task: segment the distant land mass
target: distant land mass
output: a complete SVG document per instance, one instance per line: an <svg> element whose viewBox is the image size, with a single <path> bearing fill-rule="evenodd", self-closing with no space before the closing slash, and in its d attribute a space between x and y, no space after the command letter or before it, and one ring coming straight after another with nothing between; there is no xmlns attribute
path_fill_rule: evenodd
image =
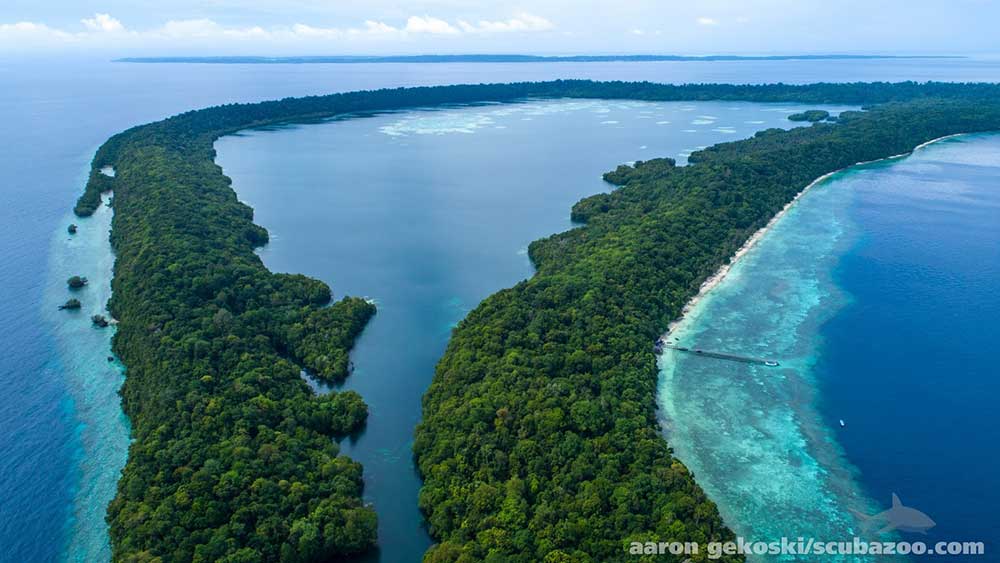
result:
<svg viewBox="0 0 1000 563"><path fill-rule="evenodd" d="M940 55L851 55L839 54L817 55L784 55L750 56L726 55L689 56L673 55L577 55L553 56L500 54L459 54L451 55L332 56L303 56L281 57L246 56L191 56L169 57L132 57L116 59L112 62L143 63L191 63L214 64L303 64L394 63L526 63L549 62L646 62L669 61L771 61L794 60L856 60L879 59L935 59L966 58L962 56Z"/></svg>

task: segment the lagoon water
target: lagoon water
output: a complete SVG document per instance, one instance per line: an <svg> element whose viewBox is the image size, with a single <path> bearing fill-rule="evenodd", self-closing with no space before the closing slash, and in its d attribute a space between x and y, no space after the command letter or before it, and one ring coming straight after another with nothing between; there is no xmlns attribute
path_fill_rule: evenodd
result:
<svg viewBox="0 0 1000 563"><path fill-rule="evenodd" d="M239 197L255 209L255 221L270 230L273 240L260 253L272 271L305 273L328 282L336 293L374 298L379 310L351 354L356 369L344 385L359 392L371 408L366 433L342 443L342 451L364 465L367 498L380 514L381 561L416 561L429 544L417 506L418 479L412 459L412 434L420 418L421 399L454 325L483 298L532 275L525 249L532 240L571 228L568 210L581 197L609 189L600 176L622 162L655 155L672 156L682 162L697 147L746 136L765 127L792 127L786 116L803 106L715 102L679 103L585 100L562 100L405 112L246 132L217 141L217 161L231 178ZM833 113L846 108L828 107Z"/></svg>
<svg viewBox="0 0 1000 563"><path fill-rule="evenodd" d="M573 78L735 83L888 80L1000 81L1000 63L997 59L927 60L695 62L638 63L301 65L129 65L87 60L0 57L1 166L5 173L0 189L0 266L4 285L0 305L5 325L0 351L0 502L0 561L106 561L109 553L103 510L113 493L129 437L115 394L123 375L118 364L106 362L112 331L91 330L87 316L100 308L107 294L107 273L112 257L106 243L106 215L80 222L68 213L86 178L88 162L101 142L122 129L196 107L389 86ZM597 174L623 161L681 153L706 142L692 140L672 146L635 142L607 155L607 165L594 166L588 184L558 205L552 204L554 231L564 227L569 204L577 197L603 188ZM60 314L52 308L66 299L65 277L79 273L91 278L81 314ZM863 457L866 444L859 433L841 437L845 448L866 480L884 461ZM473 302L454 302L453 313L441 315L438 336ZM339 294L349 291L378 297L379 288L350 288L336 278L329 280ZM523 257L503 274L516 277L529 274ZM82 227L77 239L70 241L65 230L71 220ZM963 408L946 403L937 409L951 415ZM349 385L362 385L361 367ZM398 391L419 394L416 384L403 388ZM365 391L365 400L378 401L375 391ZM974 497L955 499L955 505L977 501ZM720 139L749 134L741 129ZM339 238L332 224L327 240ZM820 392L835 398L835 389ZM912 461L900 454L898 463ZM370 431L357 445L373 437Z"/></svg>

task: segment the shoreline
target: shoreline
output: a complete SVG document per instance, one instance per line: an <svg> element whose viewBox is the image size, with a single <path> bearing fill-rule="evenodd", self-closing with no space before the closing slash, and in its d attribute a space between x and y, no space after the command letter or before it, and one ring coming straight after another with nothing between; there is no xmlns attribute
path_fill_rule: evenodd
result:
<svg viewBox="0 0 1000 563"><path fill-rule="evenodd" d="M43 317L50 324L53 346L52 364L62 373L73 408L74 433L72 467L73 481L65 520L60 523L62 534L59 559L69 561L108 560L111 556L109 528L105 523L106 507L114 497L120 473L126 462L131 438L131 424L123 410L118 392L124 381L124 367L118 360L108 361L113 355L111 343L117 322L104 329L95 329L89 319L92 314L100 314L112 319L106 305L110 297L115 257L109 238L114 210L106 204L112 196L102 193L100 206L90 217L78 217L68 212L52 236L47 273L47 287L42 301ZM86 273L91 282L77 296L84 302L80 311L60 311L56 306L66 298L65 277L76 272ZM79 233L68 236L62 225L70 222L79 224Z"/></svg>
<svg viewBox="0 0 1000 563"><path fill-rule="evenodd" d="M837 174L858 166L866 165L910 156L917 151L935 143L952 138L969 134L967 133L956 133L929 140L916 146L910 151L870 161L862 161L827 173L813 180L800 191L762 227L753 233L730 258L726 263L721 266L700 285L698 293L689 300L684 306L679 317L669 323L666 330L658 339L663 342L667 342L676 329L680 327L689 315L710 292L723 282L730 272L739 262L802 197L813 188Z"/></svg>

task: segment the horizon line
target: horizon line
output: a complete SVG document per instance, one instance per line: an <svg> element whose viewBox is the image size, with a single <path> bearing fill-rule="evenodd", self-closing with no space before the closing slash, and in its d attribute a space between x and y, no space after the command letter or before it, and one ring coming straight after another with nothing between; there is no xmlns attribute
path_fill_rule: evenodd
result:
<svg viewBox="0 0 1000 563"><path fill-rule="evenodd" d="M587 62L647 62L748 61L816 60L926 59L966 59L968 55L897 55L875 54L800 54L778 55L665 55L647 54L591 55L538 55L516 54L420 54L416 55L298 55L276 56L238 55L145 56L116 58L111 61L121 63L181 63L204 64L339 64L362 63L445 63L452 62L485 63Z"/></svg>

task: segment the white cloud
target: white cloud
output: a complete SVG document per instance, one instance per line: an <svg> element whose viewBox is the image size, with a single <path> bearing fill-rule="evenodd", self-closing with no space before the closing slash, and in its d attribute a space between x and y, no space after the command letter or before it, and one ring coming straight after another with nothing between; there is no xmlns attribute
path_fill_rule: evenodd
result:
<svg viewBox="0 0 1000 563"><path fill-rule="evenodd" d="M225 27L210 19L189 19L187 20L172 20L165 23L162 27L139 34L140 38L159 39L216 39L220 38L235 39L270 39L275 36L275 32L267 30L259 26L239 28L233 27Z"/></svg>
<svg viewBox="0 0 1000 563"><path fill-rule="evenodd" d="M89 31L102 32L112 32L123 31L124 27L120 20L116 19L105 13L98 13L92 18L85 18L80 21Z"/></svg>
<svg viewBox="0 0 1000 563"><path fill-rule="evenodd" d="M30 45L43 46L50 49L67 44L108 47L144 47L167 48L178 46L220 46L233 41L242 43L252 40L277 45L281 44L292 45L368 38L374 40L404 39L408 36L453 36L467 34L485 34L540 31L554 28L548 19L523 12L507 20L480 20L476 25L460 20L453 22L430 16L410 16L401 27L377 20L365 20L362 26L349 28L321 27L302 23L274 27L251 26L247 27L227 26L208 18L170 20L159 26L144 30L127 29L120 20L105 13L97 13L93 17L81 19L82 29L68 30L53 28L41 23L27 21L0 25L0 45L10 44L20 48Z"/></svg>
<svg viewBox="0 0 1000 563"><path fill-rule="evenodd" d="M553 24L545 18L527 13L520 13L515 17L505 20L495 21L481 20L475 25L469 23L463 20L458 21L459 26L464 32L471 33L526 32L545 31L554 28Z"/></svg>
<svg viewBox="0 0 1000 563"><path fill-rule="evenodd" d="M426 16L422 17L418 16L412 16L408 18L404 31L412 33L446 34L449 35L458 34L459 30L446 21L437 18Z"/></svg>
<svg viewBox="0 0 1000 563"><path fill-rule="evenodd" d="M303 24L294 24L291 29L292 34L306 38L337 38L343 36L343 31L336 28L323 28L315 27Z"/></svg>
<svg viewBox="0 0 1000 563"><path fill-rule="evenodd" d="M365 31L376 34L386 34L398 32L399 30L392 26L380 21L366 20L365 22Z"/></svg>
<svg viewBox="0 0 1000 563"><path fill-rule="evenodd" d="M645 32L641 29L631 29L629 33L633 35L635 35L639 36L644 35Z"/></svg>
<svg viewBox="0 0 1000 563"><path fill-rule="evenodd" d="M160 29L153 32L168 36L177 38L206 37L218 34L224 30L214 21L207 19L190 19L188 20L172 20L165 23Z"/></svg>
<svg viewBox="0 0 1000 563"><path fill-rule="evenodd" d="M24 21L11 24L0 24L0 46L8 40L12 46L21 47L35 43L52 45L61 44L73 38L73 35L40 23Z"/></svg>
<svg viewBox="0 0 1000 563"><path fill-rule="evenodd" d="M719 22L715 19L703 16L696 19L697 23L701 25L710 26L717 25Z"/></svg>
<svg viewBox="0 0 1000 563"><path fill-rule="evenodd" d="M10 34L19 33L58 33L58 30L53 29L43 24L33 22L23 21L11 24L0 24L0 33L6 33Z"/></svg>

